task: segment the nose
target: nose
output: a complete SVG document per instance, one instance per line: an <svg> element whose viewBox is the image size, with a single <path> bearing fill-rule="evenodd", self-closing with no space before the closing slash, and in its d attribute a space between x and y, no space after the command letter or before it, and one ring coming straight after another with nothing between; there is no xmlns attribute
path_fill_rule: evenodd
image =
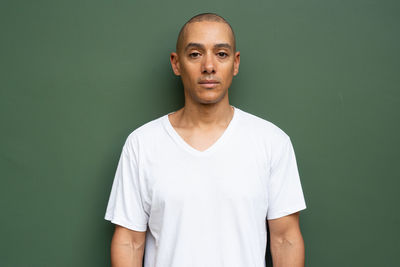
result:
<svg viewBox="0 0 400 267"><path fill-rule="evenodd" d="M203 57L202 68L202 73L215 73L215 64L214 59L212 53L208 53Z"/></svg>

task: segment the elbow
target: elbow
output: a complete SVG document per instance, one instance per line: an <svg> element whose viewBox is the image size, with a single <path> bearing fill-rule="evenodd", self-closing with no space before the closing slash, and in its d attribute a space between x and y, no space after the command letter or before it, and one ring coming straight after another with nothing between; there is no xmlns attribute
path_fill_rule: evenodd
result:
<svg viewBox="0 0 400 267"><path fill-rule="evenodd" d="M122 227L117 226L112 240L112 245L119 247L128 248L135 251L143 251L145 248L146 236L146 232L141 232L132 230Z"/></svg>
<svg viewBox="0 0 400 267"><path fill-rule="evenodd" d="M271 235L270 240L271 244L271 248L283 248L281 247L291 248L296 247L300 245L304 245L304 242L302 236L300 232L296 232L294 233L278 235Z"/></svg>
<svg viewBox="0 0 400 267"><path fill-rule="evenodd" d="M117 247L124 248L135 251L144 251L145 247L145 240L141 240L123 239L118 239L116 238L112 240L112 246Z"/></svg>
<svg viewBox="0 0 400 267"><path fill-rule="evenodd" d="M145 240L141 240L137 241L131 241L130 245L133 250L138 251L143 251L145 248Z"/></svg>
<svg viewBox="0 0 400 267"><path fill-rule="evenodd" d="M277 237L271 238L271 246L274 247L293 246L295 244L295 240L291 238L288 238L284 236L280 236L282 237Z"/></svg>

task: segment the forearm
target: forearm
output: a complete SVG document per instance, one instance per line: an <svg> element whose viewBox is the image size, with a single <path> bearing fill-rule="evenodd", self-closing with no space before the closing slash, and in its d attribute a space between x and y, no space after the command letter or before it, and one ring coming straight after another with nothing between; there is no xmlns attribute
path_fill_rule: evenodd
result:
<svg viewBox="0 0 400 267"><path fill-rule="evenodd" d="M145 243L137 244L133 244L129 242L119 241L114 239L111 244L111 259L112 267L142 267L143 263L144 247Z"/></svg>
<svg viewBox="0 0 400 267"><path fill-rule="evenodd" d="M298 233L297 235L290 237L271 237L271 253L274 267L304 267L305 255L304 243L301 233Z"/></svg>

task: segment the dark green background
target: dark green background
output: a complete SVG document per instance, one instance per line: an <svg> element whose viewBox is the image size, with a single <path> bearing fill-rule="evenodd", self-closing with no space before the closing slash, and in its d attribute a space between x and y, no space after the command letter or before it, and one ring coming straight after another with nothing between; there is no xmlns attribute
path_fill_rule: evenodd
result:
<svg viewBox="0 0 400 267"><path fill-rule="evenodd" d="M0 230L0 266L8 267L31 266L109 266L110 258L109 252L113 226L103 218L121 149L127 135L142 124L183 106L183 93L179 78L174 76L169 64L169 53L173 51L179 29L184 22L195 14L208 11L220 13L230 21L236 32L241 58L240 72L230 89L231 104L275 123L291 137L295 149L308 209L302 213L301 224L306 246L306 266L318 267L343 266L398 266L400 216L399 211L399 160L400 66L399 47L400 5L398 1L366 0L213 1L24 1L1 1L0 8L0 86L0 121L1 125L0 154L1 181L0 188L1 225Z"/></svg>

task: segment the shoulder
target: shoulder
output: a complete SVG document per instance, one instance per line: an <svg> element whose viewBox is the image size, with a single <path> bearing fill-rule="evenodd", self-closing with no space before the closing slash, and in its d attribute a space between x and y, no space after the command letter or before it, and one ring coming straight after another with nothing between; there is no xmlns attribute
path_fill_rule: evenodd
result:
<svg viewBox="0 0 400 267"><path fill-rule="evenodd" d="M242 118L241 123L243 127L239 127L246 129L245 134L253 142L261 149L265 152L265 154L270 161L272 166L277 163L283 156L292 151L292 145L291 140L289 136L286 132L276 125L268 120L252 114L242 111L240 113Z"/></svg>
<svg viewBox="0 0 400 267"><path fill-rule="evenodd" d="M166 114L162 116L158 117L138 127L133 131L131 133L128 137L129 138L130 136L140 138L151 137L155 135L159 134L162 129L163 123L163 119L165 119Z"/></svg>
<svg viewBox="0 0 400 267"><path fill-rule="evenodd" d="M250 113L239 109L240 121L240 128L245 129L248 133L256 138L264 139L270 143L286 143L290 139L287 133L275 124L272 122L266 119Z"/></svg>
<svg viewBox="0 0 400 267"><path fill-rule="evenodd" d="M148 147L148 144L151 144L161 139L162 135L164 134L163 125L163 121L167 115L163 115L145 123L138 127L129 134L126 139L124 146L125 149L129 149L127 151L131 153L140 149L138 148L144 144Z"/></svg>

